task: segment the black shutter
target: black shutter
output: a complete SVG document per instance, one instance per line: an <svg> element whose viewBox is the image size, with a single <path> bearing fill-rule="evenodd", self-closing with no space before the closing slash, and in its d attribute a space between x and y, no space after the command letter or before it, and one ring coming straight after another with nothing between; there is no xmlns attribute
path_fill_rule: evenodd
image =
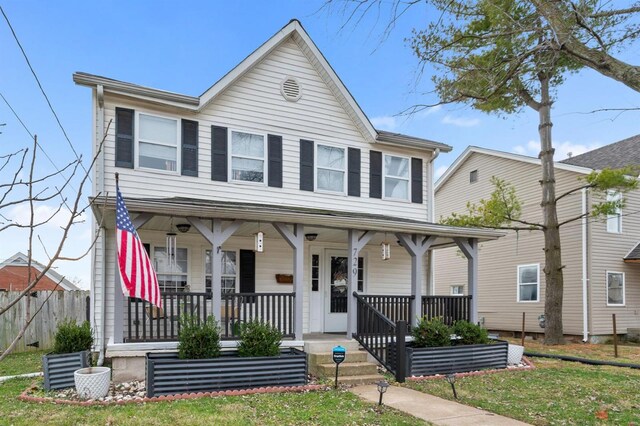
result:
<svg viewBox="0 0 640 426"><path fill-rule="evenodd" d="M250 250L240 250L239 275L239 283L240 293L255 293L255 252ZM248 300L246 301L250 302L253 300Z"/></svg>
<svg viewBox="0 0 640 426"><path fill-rule="evenodd" d="M134 168L134 110L120 108L116 108L116 140L115 167Z"/></svg>
<svg viewBox="0 0 640 426"><path fill-rule="evenodd" d="M382 198L382 153L378 151L370 151L370 189L369 198Z"/></svg>
<svg viewBox="0 0 640 426"><path fill-rule="evenodd" d="M150 244L148 243L143 243L143 245L144 249L149 257L151 257Z"/></svg>
<svg viewBox="0 0 640 426"><path fill-rule="evenodd" d="M310 140L300 140L300 189L307 191L314 191L314 142Z"/></svg>
<svg viewBox="0 0 640 426"><path fill-rule="evenodd" d="M414 203L423 203L423 174L422 159L418 158L411 158L411 201Z"/></svg>
<svg viewBox="0 0 640 426"><path fill-rule="evenodd" d="M268 186L282 188L282 136L272 135L268 134Z"/></svg>
<svg viewBox="0 0 640 426"><path fill-rule="evenodd" d="M181 160L182 166L182 175L198 177L198 122L196 121L187 120L183 119L181 123L182 125L182 156Z"/></svg>
<svg viewBox="0 0 640 426"><path fill-rule="evenodd" d="M348 196L354 196L359 197L361 194L361 187L360 183L361 179L361 153L360 149L354 148L348 148Z"/></svg>
<svg viewBox="0 0 640 426"><path fill-rule="evenodd" d="M228 137L227 128L216 126L211 126L212 150L212 172L211 179L215 181L221 181L226 182L228 177L227 164L227 155L228 145L227 141Z"/></svg>

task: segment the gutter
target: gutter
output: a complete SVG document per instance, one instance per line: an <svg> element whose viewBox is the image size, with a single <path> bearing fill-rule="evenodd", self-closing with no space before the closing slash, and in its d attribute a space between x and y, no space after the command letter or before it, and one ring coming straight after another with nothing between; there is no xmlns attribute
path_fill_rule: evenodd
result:
<svg viewBox="0 0 640 426"><path fill-rule="evenodd" d="M106 251L106 237L105 233L106 229L103 225L99 231L103 233L100 239L101 252L103 257L101 264L101 269L100 290L101 297L99 345L99 356L97 362L97 366L102 366L105 358L105 346L106 292L106 262L104 258ZM98 138L97 143L102 140L105 125L104 120L104 89L102 85L97 85L96 89L97 95L98 112L97 117L97 124ZM101 168L97 181L97 188L99 193L104 195L105 185L105 170L106 162L104 149L102 149L100 155L101 158L99 162Z"/></svg>
<svg viewBox="0 0 640 426"><path fill-rule="evenodd" d="M587 228L588 224L587 217L588 207L587 202L587 189L583 187L582 192L582 251L582 287L583 331L583 342L587 342L589 338L588 323L589 319L588 302L588 259L587 252L588 248L587 241Z"/></svg>

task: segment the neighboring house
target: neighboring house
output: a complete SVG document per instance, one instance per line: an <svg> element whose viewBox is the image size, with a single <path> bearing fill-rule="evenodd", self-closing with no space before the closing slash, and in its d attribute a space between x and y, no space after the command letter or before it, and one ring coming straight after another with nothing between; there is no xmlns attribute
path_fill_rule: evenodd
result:
<svg viewBox="0 0 640 426"><path fill-rule="evenodd" d="M74 74L75 83L92 88L94 150L106 131L107 135L94 172L95 216L104 218L105 231L95 247L92 286L92 313L99 351L106 342L109 355L138 348L143 340L145 350L176 348L177 313L213 314L220 322L225 340L235 338L235 323L258 317L278 325L293 346L302 344L307 333L339 332L351 336L356 326L356 298L351 294L415 295L411 309L420 309L421 295L426 293L425 251L428 246L462 244L472 256L478 241L500 237L500 232L433 225L433 158L452 148L439 142L376 130L297 20L293 20L200 96L182 95L83 73ZM119 173L120 187L134 223L154 262L165 301L163 312L123 297L117 275L114 221L115 172ZM381 260L381 243L389 243L391 259Z"/></svg>
<svg viewBox="0 0 640 426"><path fill-rule="evenodd" d="M634 263L640 262L640 191L627 194L626 208L605 220L587 219L579 220L561 227L564 288L563 321L565 334L580 336L585 340L597 341L599 336L609 336L613 333L612 314L616 314L618 334L626 334L628 329L640 328L640 265ZM491 330L520 331L522 326L522 313L526 312L526 331L540 333L544 331L539 324L539 316L544 314L545 285L544 272L543 234L539 231L511 231L507 237L480 245L479 291L478 300L479 319ZM436 214L438 218L448 217L454 212L465 212L467 202L477 203L481 199L488 199L494 188L490 181L493 175L513 184L522 203L522 218L535 222L542 222L540 207L540 159L477 147L468 147L436 183ZM640 164L640 135L556 163L556 196L582 185L579 180L594 170ZM435 291L439 294L466 294L466 276L461 259L454 248L437 252L435 263ZM558 202L558 214L560 222L580 215L598 201L590 191L576 191Z"/></svg>
<svg viewBox="0 0 640 426"><path fill-rule="evenodd" d="M0 264L0 291L21 291L25 289L31 280L35 279L44 270L45 266L33 259L31 263L31 272L29 276L28 258L25 254L18 252ZM80 290L77 286L61 275L50 268L31 291L51 290L62 291Z"/></svg>

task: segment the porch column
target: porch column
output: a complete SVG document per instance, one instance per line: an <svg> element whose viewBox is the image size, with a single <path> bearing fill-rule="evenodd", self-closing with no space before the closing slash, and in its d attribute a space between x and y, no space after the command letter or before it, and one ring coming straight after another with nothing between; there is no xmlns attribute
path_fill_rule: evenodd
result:
<svg viewBox="0 0 640 426"><path fill-rule="evenodd" d="M201 219L194 217L186 217L187 221L198 230L199 233L212 245L211 258L212 284L212 312L216 320L220 320L222 309L221 297L222 263L222 250L221 246L234 234L243 223L241 220L235 220L225 229L222 228L222 219L213 219L212 231Z"/></svg>
<svg viewBox="0 0 640 426"><path fill-rule="evenodd" d="M114 318L113 343L122 343L124 338L124 320L125 322L124 308L125 300L120 279L119 265L117 259L117 247L115 247L117 243L114 238L114 253L116 259L114 273ZM143 213L136 216L132 221L133 227L137 230L149 221L155 215L148 213Z"/></svg>
<svg viewBox="0 0 640 426"><path fill-rule="evenodd" d="M468 263L468 293L471 297L471 303L470 322L476 324L478 323L478 304L477 291L478 269L478 240L473 238L466 239L462 238L457 238L454 240L467 259Z"/></svg>
<svg viewBox="0 0 640 426"><path fill-rule="evenodd" d="M304 227L300 224L293 224L291 230L287 224L277 222L272 224L276 230L290 246L293 250L293 269L295 297L294 316L294 328L295 340L303 340L303 313L304 291L304 278L303 274L304 264Z"/></svg>
<svg viewBox="0 0 640 426"><path fill-rule="evenodd" d="M411 256L411 291L414 298L412 302L412 314L411 322L412 326L417 326L418 320L421 316L422 304L422 280L424 273L423 262L424 256L430 247L436 240L437 236L426 236L415 234L403 234L399 233L395 235L401 242L403 246Z"/></svg>
<svg viewBox="0 0 640 426"><path fill-rule="evenodd" d="M350 258L349 263L348 285L347 294L347 338L350 340L357 331L357 307L356 300L352 293L357 292L358 272L358 263L359 253L375 234L373 231L367 231L359 235L361 231L350 229L348 232L349 254Z"/></svg>

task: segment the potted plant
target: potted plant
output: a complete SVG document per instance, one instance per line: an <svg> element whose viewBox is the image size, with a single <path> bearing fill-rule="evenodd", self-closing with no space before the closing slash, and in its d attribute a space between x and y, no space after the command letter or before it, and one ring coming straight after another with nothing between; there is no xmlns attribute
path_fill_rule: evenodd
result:
<svg viewBox="0 0 640 426"><path fill-rule="evenodd" d="M110 382L111 370L109 367L86 367L76 370L74 374L75 385L78 396L85 399L95 399L104 397L108 394Z"/></svg>
<svg viewBox="0 0 640 426"><path fill-rule="evenodd" d="M88 321L78 324L72 320L65 320L60 323L54 337L54 347L52 352L43 356L42 360L44 376L44 386L46 390L59 389L73 387L75 383L74 378L74 371L89 366L90 358L90 351L93 344L93 337L91 328Z"/></svg>
<svg viewBox="0 0 640 426"><path fill-rule="evenodd" d="M291 386L307 384L307 361L305 353L292 348L283 350L280 346L282 335L277 329L266 323L251 321L240 325L240 337L237 350L221 351L217 323L211 316L205 321L192 317L183 317L181 321L181 328L177 353L148 353L146 359L146 384L148 397L190 392L206 392L253 388L269 386Z"/></svg>

